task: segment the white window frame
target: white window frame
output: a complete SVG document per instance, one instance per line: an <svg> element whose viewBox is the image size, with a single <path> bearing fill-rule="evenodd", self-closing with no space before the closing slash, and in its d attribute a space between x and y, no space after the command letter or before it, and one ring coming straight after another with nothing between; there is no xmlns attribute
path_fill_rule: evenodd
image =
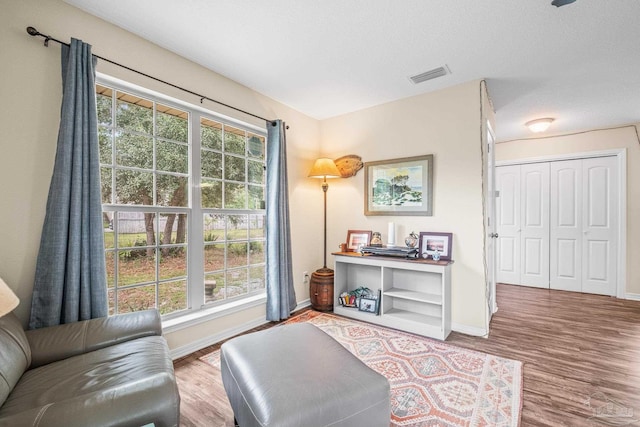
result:
<svg viewBox="0 0 640 427"><path fill-rule="evenodd" d="M266 209L255 210L247 209L241 210L202 208L200 187L201 175L201 147L200 118L206 118L267 138L266 128L256 126L140 86L97 72L95 83L179 109L189 113L189 130L188 159L189 163L188 196L189 200L188 207L137 206L127 205L103 205L103 211L137 211L155 212L157 222L160 213L188 213L187 232L187 309L163 315L163 324L175 329L194 324L263 303L266 298L266 290L261 290L224 300L205 303L204 275L204 237L203 222L204 214L213 211L221 214L264 215L266 220ZM115 192L115 185L112 181L112 192ZM266 233L265 231L264 244L266 250ZM267 152L265 143L265 165ZM265 183L265 201L266 199L266 181ZM156 195L154 190L154 204Z"/></svg>

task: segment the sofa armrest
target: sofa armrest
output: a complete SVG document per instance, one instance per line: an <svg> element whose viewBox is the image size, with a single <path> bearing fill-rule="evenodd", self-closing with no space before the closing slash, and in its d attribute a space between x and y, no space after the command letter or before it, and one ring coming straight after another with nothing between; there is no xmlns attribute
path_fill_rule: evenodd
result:
<svg viewBox="0 0 640 427"><path fill-rule="evenodd" d="M147 336L162 335L161 317L156 309L93 319L38 329L26 331L26 335L30 345L32 356L31 368L33 368L77 355L131 340Z"/></svg>

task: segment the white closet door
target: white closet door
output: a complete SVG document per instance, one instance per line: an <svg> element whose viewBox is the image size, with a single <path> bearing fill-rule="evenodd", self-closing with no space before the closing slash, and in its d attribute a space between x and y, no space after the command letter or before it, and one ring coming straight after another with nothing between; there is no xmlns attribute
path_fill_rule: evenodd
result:
<svg viewBox="0 0 640 427"><path fill-rule="evenodd" d="M521 211L522 215L521 234L521 281L521 285L549 288L549 239L550 235L549 216L549 175L550 167L549 163L521 164Z"/></svg>
<svg viewBox="0 0 640 427"><path fill-rule="evenodd" d="M582 288L583 292L616 296L617 268L617 234L619 214L618 209L618 180L617 159L613 157L583 159L582 179L583 185L583 210L582 214L583 222L583 284Z"/></svg>
<svg viewBox="0 0 640 427"><path fill-rule="evenodd" d="M520 229L521 217L520 194L520 165L502 166L496 168L496 186L499 196L496 200L497 204L496 220L499 236L497 242L497 256L498 262L497 281L502 283L515 284L520 284Z"/></svg>
<svg viewBox="0 0 640 427"><path fill-rule="evenodd" d="M580 292L582 288L582 168L582 160L551 162L550 177L550 288L555 289Z"/></svg>

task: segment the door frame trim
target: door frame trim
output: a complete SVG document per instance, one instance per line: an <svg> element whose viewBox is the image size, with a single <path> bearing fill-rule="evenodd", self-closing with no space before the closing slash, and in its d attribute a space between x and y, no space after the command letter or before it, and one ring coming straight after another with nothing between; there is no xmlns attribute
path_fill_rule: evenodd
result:
<svg viewBox="0 0 640 427"><path fill-rule="evenodd" d="M584 152L552 155L517 159L504 160L495 162L496 167L513 165L581 159L601 157L616 157L619 174L618 187L619 196L618 205L619 214L618 229L618 249L616 292L616 297L622 299L627 299L626 288L626 264L627 242L627 148L619 148L621 149L600 150Z"/></svg>
<svg viewBox="0 0 640 427"><path fill-rule="evenodd" d="M486 119L486 131L482 134L486 137L487 155L487 160L483 166L487 166L487 184L486 193L482 195L487 198L487 203L484 210L483 216L490 219L493 222L485 228L484 238L487 239L487 231L497 232L496 213L497 209L496 192L496 169L495 150L497 143L494 131L490 121ZM489 284L488 309L486 318L487 330L489 329L489 325L493 315L498 311L497 298L497 238L493 243L493 264L490 268L493 270L492 279ZM488 253L489 245L485 241L485 259L489 259ZM490 204L493 204L492 216L489 216ZM491 280L491 275L487 274L487 278Z"/></svg>

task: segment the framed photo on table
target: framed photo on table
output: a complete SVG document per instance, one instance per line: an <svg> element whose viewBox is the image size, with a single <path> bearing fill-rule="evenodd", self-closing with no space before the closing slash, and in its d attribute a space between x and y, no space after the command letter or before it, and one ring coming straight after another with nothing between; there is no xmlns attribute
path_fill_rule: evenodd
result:
<svg viewBox="0 0 640 427"><path fill-rule="evenodd" d="M419 239L419 255L422 259L432 255L437 250L440 255L440 260L451 260L452 248L452 233L424 232L420 232Z"/></svg>
<svg viewBox="0 0 640 427"><path fill-rule="evenodd" d="M365 215L400 215L433 216L433 154L421 156L370 162L365 163Z"/></svg>
<svg viewBox="0 0 640 427"><path fill-rule="evenodd" d="M348 230L346 243L347 245L347 252L354 252L358 251L360 246L368 246L371 240L372 232L371 230Z"/></svg>
<svg viewBox="0 0 640 427"><path fill-rule="evenodd" d="M372 297L363 297L365 296L361 297L359 301L359 305L358 309L361 311L377 314L378 304L378 299L376 299Z"/></svg>

